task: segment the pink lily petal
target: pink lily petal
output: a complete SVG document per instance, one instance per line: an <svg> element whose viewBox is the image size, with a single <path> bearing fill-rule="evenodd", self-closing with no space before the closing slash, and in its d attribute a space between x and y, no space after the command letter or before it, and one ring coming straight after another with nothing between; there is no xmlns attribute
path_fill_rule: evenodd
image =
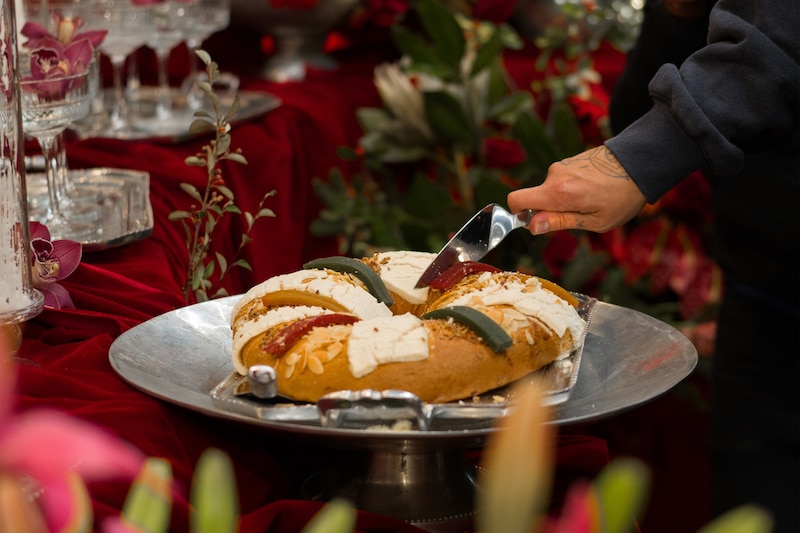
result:
<svg viewBox="0 0 800 533"><path fill-rule="evenodd" d="M38 500L48 526L49 531L56 531L60 533L70 533L89 532L91 528L93 515L90 496L86 487L79 476L74 472L69 472L65 478L56 482L49 483L40 494Z"/></svg>
<svg viewBox="0 0 800 533"><path fill-rule="evenodd" d="M73 470L87 480L104 479L135 476L143 460L142 453L125 445L118 439L95 426L53 411L39 410L17 416L0 428L0 470L9 469L28 474L45 487L51 483L62 482L67 473Z"/></svg>
<svg viewBox="0 0 800 533"><path fill-rule="evenodd" d="M77 268L80 263L82 255L82 246L78 241L64 240L57 240L52 242L53 246L52 254L60 263L59 272L56 279L61 280L73 273Z"/></svg>
<svg viewBox="0 0 800 533"><path fill-rule="evenodd" d="M57 283L51 283L46 285L37 285L37 287L42 293L44 297L44 306L57 310L62 309L74 309L75 306L68 291L64 287Z"/></svg>

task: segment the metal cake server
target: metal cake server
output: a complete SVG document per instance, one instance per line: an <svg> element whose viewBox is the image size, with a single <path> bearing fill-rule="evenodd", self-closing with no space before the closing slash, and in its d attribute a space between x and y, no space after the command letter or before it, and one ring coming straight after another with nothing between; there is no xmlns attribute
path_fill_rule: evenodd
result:
<svg viewBox="0 0 800 533"><path fill-rule="evenodd" d="M417 282L415 288L427 287L434 279L455 263L469 261L480 261L484 256L498 245L512 230L528 226L535 211L527 210L513 214L494 203L488 205L476 213L454 236L441 250L430 265L423 273Z"/></svg>

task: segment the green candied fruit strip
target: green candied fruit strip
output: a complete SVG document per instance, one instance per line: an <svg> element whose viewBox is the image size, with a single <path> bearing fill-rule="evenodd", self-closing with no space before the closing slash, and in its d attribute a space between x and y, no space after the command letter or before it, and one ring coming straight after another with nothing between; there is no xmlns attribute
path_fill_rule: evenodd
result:
<svg viewBox="0 0 800 533"><path fill-rule="evenodd" d="M353 274L364 284L367 289L378 301L383 303L388 307L394 304L394 301L382 280L378 274L361 261L353 258L342 256L332 256L334 257L319 258L308 262L303 265L303 269L327 269L339 272Z"/></svg>
<svg viewBox="0 0 800 533"><path fill-rule="evenodd" d="M445 319L450 318L468 327L481 337L486 344L495 352L500 352L506 349L512 345L513 341L509 334L498 324L485 314L475 309L464 306L452 306L438 309L426 313L420 318L425 319Z"/></svg>

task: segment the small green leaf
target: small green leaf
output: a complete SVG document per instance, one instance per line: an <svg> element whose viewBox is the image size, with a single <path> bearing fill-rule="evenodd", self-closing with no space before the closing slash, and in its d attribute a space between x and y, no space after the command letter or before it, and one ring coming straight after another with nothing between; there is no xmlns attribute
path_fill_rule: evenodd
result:
<svg viewBox="0 0 800 533"><path fill-rule="evenodd" d="M205 167L206 163L204 159L200 157L196 156L190 156L184 159L185 164L189 166Z"/></svg>
<svg viewBox="0 0 800 533"><path fill-rule="evenodd" d="M240 96L236 94L230 107L224 119L226 123L229 123L238 113L241 107L241 103Z"/></svg>
<svg viewBox="0 0 800 533"><path fill-rule="evenodd" d="M571 107L566 103L561 103L553 108L550 121L553 129L553 138L557 140L556 144L559 150L558 159L574 156L583 150L582 139L579 126Z"/></svg>
<svg viewBox="0 0 800 533"><path fill-rule="evenodd" d="M198 57L204 64L205 65L209 65L212 61L210 54L204 50L200 49L199 49L195 51L195 53Z"/></svg>
<svg viewBox="0 0 800 533"><path fill-rule="evenodd" d="M501 32L495 31L490 38L478 51L471 71L470 76L474 76L489 66L492 62L497 61L504 47L503 38Z"/></svg>
<svg viewBox="0 0 800 533"><path fill-rule="evenodd" d="M276 216L273 210L272 210L268 208L263 208L258 211L257 217L259 218L264 217L274 217Z"/></svg>
<svg viewBox="0 0 800 533"><path fill-rule="evenodd" d="M435 134L441 139L467 143L474 140L474 129L458 100L450 94L444 91L425 91L423 95L426 118Z"/></svg>
<svg viewBox="0 0 800 533"><path fill-rule="evenodd" d="M453 12L437 0L421 0L418 5L418 12L422 23L428 35L434 40L434 51L437 57L455 71L459 69L466 47L466 42L463 31L453 14Z"/></svg>
<svg viewBox="0 0 800 533"><path fill-rule="evenodd" d="M226 155L225 159L232 160L239 163L247 165L248 163L245 157L241 154L237 152L231 152Z"/></svg>
<svg viewBox="0 0 800 533"><path fill-rule="evenodd" d="M502 97L489 108L487 115L487 119L494 120L506 124L514 124L518 118L522 113L531 112L533 109L533 102L531 94L526 91L515 91Z"/></svg>
<svg viewBox="0 0 800 533"><path fill-rule="evenodd" d="M231 139L230 135L226 134L222 134L224 135L220 135L215 148L215 153L218 155L227 153L230 149Z"/></svg>
<svg viewBox="0 0 800 533"><path fill-rule="evenodd" d="M242 259L237 259L233 264L233 266L240 267L245 269L249 271L253 271L251 266L246 260Z"/></svg>
<svg viewBox="0 0 800 533"><path fill-rule="evenodd" d="M234 194L232 190L226 186L222 185L215 185L215 189L219 192L224 196L230 200L234 200Z"/></svg>
<svg viewBox="0 0 800 533"><path fill-rule="evenodd" d="M197 188L192 185L188 183L183 182L178 185L182 190L194 199L202 203L202 198Z"/></svg>
<svg viewBox="0 0 800 533"><path fill-rule="evenodd" d="M220 252L216 252L216 256L217 262L218 263L221 274L222 274L228 269L227 260Z"/></svg>
<svg viewBox="0 0 800 533"><path fill-rule="evenodd" d="M196 135L201 135L205 134L214 130L214 125L210 123L204 119L199 118L192 121L189 128L189 133Z"/></svg>
<svg viewBox="0 0 800 533"><path fill-rule="evenodd" d="M176 210L168 214L168 220L172 221L176 221L191 217L192 216L190 212L182 210Z"/></svg>
<svg viewBox="0 0 800 533"><path fill-rule="evenodd" d="M209 262L206 266L203 272L202 278L205 279L209 279L213 274L215 270L215 262L213 261L209 261Z"/></svg>
<svg viewBox="0 0 800 533"><path fill-rule="evenodd" d="M335 498L326 504L315 514L302 531L302 533L352 533L356 523L356 511L353 505L349 502L340 498Z"/></svg>

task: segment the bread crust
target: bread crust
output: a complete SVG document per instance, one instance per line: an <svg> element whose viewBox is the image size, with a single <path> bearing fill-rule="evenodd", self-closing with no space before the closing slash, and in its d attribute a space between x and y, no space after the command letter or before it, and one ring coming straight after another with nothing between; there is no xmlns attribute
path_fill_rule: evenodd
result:
<svg viewBox="0 0 800 533"><path fill-rule="evenodd" d="M315 402L323 395L340 390L395 389L411 392L425 402L440 403L465 399L501 387L547 365L572 351L580 340L577 329L573 327L556 331L553 320L522 313L511 302L499 303L481 294L486 289L512 287L521 294L543 290L547 295L543 300L556 300L561 313L566 308L583 325L573 308L557 293L564 289L548 290L553 284L542 286L534 277L514 272L470 274L445 291L430 289L424 304L407 302L398 292L390 291L395 303L389 308L394 316L409 312L419 317L427 311L450 306L466 298L470 306L480 310L503 328L513 338L512 346L496 353L469 327L449 319L426 319L421 322L427 331L428 356L425 360L383 363L361 377L355 377L351 372L348 357L349 338L353 326L341 324L313 328L283 353L271 354L263 349L264 345L293 321L276 323L257 332L247 341L238 343L233 356L236 367L241 372L256 364L271 365L278 374L278 393L293 400ZM278 294L255 290L252 297L237 306L231 323L234 334L266 312L287 306L316 304L339 313L343 311L317 294L304 295L293 289L287 294ZM337 283L363 288L360 282L349 276L331 273ZM366 264L379 273L386 259L364 259ZM361 315L361 319L368 320L374 317ZM555 305L550 301L541 305Z"/></svg>
<svg viewBox="0 0 800 533"><path fill-rule="evenodd" d="M352 375L348 366L346 351L350 326L339 326L336 334L330 336L322 332L313 332L296 343L290 350L278 356L262 351L262 345L270 337L268 332L262 333L247 343L241 352L245 365L263 364L272 366L278 372L278 393L294 400L315 402L323 395L340 390L356 390L369 389L380 390L395 389L409 391L428 403L444 403L468 398L505 385L551 363L572 341L570 333L561 339L533 318L527 328L521 328L512 335L514 342L510 348L498 353L493 352L475 333L464 325L447 320L425 320L428 337L429 356L425 361L397 362L380 365L367 375L357 378Z"/></svg>

